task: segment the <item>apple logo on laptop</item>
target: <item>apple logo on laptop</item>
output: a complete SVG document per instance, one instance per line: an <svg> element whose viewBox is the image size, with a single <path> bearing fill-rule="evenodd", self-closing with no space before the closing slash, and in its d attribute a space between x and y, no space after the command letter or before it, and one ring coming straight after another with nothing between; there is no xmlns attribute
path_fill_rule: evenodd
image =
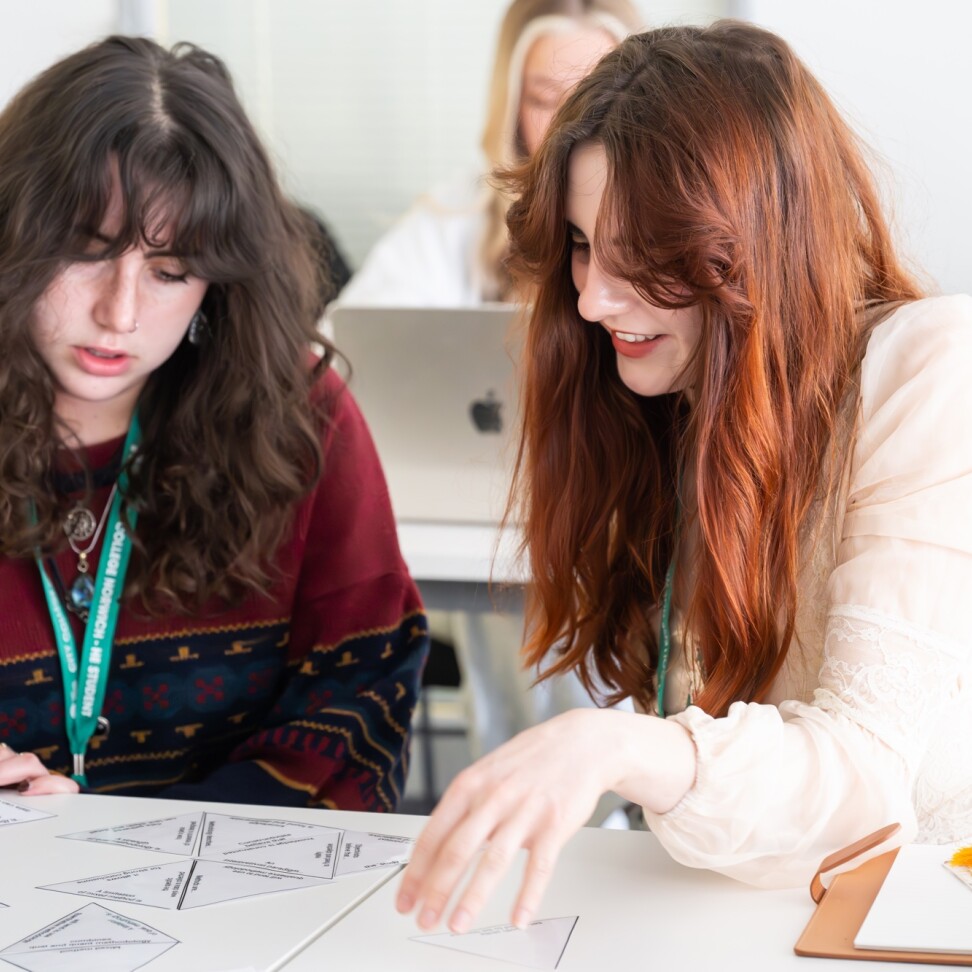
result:
<svg viewBox="0 0 972 972"><path fill-rule="evenodd" d="M498 433L502 431L503 421L501 414L502 403L496 399L493 390L488 390L485 398L474 400L470 406L469 410L473 423L478 431L486 433Z"/></svg>

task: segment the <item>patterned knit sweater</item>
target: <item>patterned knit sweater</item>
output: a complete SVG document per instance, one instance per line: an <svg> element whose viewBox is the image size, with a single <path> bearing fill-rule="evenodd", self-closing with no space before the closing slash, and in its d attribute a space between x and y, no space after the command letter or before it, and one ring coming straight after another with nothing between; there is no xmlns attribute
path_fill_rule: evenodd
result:
<svg viewBox="0 0 972 972"><path fill-rule="evenodd" d="M86 757L88 785L93 792L392 812L400 800L407 768L409 727L428 646L427 629L417 590L402 560L384 478L369 433L353 399L329 370L320 389L336 402L325 437L324 473L315 490L299 505L290 534L276 555L282 579L267 596L253 595L233 610L217 605L199 615L150 619L124 602L116 631L103 715L109 720L108 734L93 738ZM36 563L0 557L0 740L19 751L34 751L53 771L70 772L60 665ZM89 448L86 461L91 471L117 464L121 439ZM69 548L52 558L67 585L75 578L77 558ZM98 516L107 502L110 484L95 490L90 505ZM76 643L82 644L83 624L72 614ZM100 542L91 556L92 572L99 561Z"/></svg>

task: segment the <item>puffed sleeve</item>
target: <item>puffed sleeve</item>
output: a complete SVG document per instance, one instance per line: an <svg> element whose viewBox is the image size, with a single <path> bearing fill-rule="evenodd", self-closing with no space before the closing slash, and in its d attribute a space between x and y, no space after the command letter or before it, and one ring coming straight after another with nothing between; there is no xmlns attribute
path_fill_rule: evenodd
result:
<svg viewBox="0 0 972 972"><path fill-rule="evenodd" d="M428 650L428 632L419 594L401 555L387 487L369 431L350 393L332 370L328 370L317 389L328 398L331 419L325 437L324 472L312 498L299 509L293 545L301 554L289 632L287 679L264 727L234 747L227 760L199 783L170 786L165 796L288 805L314 805L340 809L394 811L401 799L407 768L410 723Z"/></svg>
<svg viewBox="0 0 972 972"><path fill-rule="evenodd" d="M725 718L712 718L694 706L673 717L691 732L698 754L697 781L678 805L663 816L645 812L651 828L677 861L713 869L753 884L772 887L806 884L825 855L892 821L904 824L903 840L950 841L972 834L972 658L968 608L972 590L972 298L954 297L920 301L902 308L874 330L862 367L858 431L849 460L849 484L836 566L828 582L824 658L811 704L789 700L779 705L734 703Z"/></svg>

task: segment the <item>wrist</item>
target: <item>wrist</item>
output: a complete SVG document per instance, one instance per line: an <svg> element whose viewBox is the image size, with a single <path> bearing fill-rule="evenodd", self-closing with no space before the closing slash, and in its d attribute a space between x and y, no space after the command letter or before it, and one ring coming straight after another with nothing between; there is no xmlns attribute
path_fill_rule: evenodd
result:
<svg viewBox="0 0 972 972"><path fill-rule="evenodd" d="M697 766L697 756L694 743L688 731L679 723L643 713L617 712L612 714L619 716L608 744L613 757L610 761L613 778L608 787L628 801L639 804L654 813L663 814L677 805L694 784Z"/></svg>

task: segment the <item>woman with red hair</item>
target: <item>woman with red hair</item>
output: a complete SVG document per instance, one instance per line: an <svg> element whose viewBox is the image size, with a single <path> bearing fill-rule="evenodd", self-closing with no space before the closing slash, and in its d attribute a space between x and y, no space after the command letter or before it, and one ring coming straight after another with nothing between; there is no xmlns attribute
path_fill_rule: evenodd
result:
<svg viewBox="0 0 972 972"><path fill-rule="evenodd" d="M631 697L640 711L578 710L523 733L461 774L441 801L417 846L396 903L431 928L480 846L488 845L449 919L453 931L465 931L519 847L531 855L512 920L521 925L533 918L560 849L607 789L641 805L650 828L675 859L766 887L804 883L826 854L894 820L904 824L902 839L944 843L972 835L972 668L966 606L972 582L972 299L925 297L896 254L862 150L822 88L781 39L749 24L722 22L707 28L667 28L631 37L604 59L564 103L536 156L508 175L518 197L509 214L513 273L533 294L524 365L524 424L511 509L522 523L533 579L526 660L550 673L576 669L588 686L608 685L608 702Z"/></svg>

